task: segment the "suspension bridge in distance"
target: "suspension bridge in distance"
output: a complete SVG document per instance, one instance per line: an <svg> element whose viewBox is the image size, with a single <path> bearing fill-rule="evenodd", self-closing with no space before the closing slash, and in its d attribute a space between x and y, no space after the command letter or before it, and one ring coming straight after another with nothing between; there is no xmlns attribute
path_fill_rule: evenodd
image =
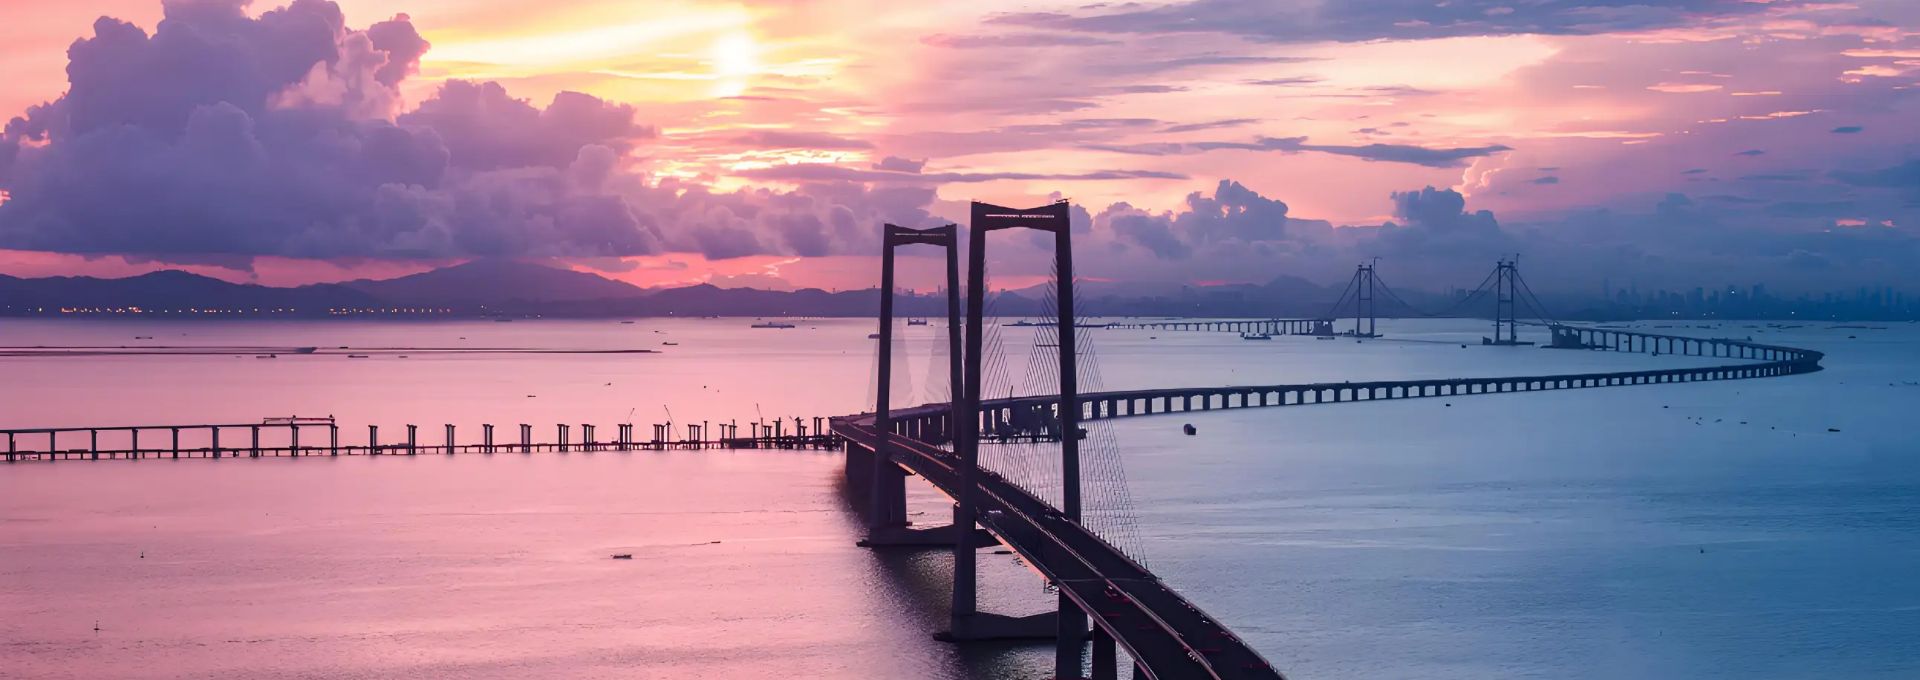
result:
<svg viewBox="0 0 1920 680"><path fill-rule="evenodd" d="M1735 339L1711 339L1571 326L1547 318L1513 261L1503 259L1476 290L1460 299L1449 312L1492 296L1495 333L1481 344L1501 347L1531 344L1518 339L1519 309L1531 306L1550 332L1549 348L1729 358L1730 362L1708 366L1526 376L1175 388L1080 393L1075 329L1088 327L1075 318L1071 245L1065 202L1022 211L974 203L966 291L985 291L984 262L987 233L1027 227L1054 234L1056 316L1035 348L1057 348L1058 394L983 399L983 294L968 295L961 319L958 226L921 230L885 226L875 411L830 419L830 430L846 440L845 474L867 517L863 546L950 549L954 560L950 624L938 637L958 642L1042 637L1055 642L1055 678L1118 678L1118 649L1126 650L1134 678L1279 678L1283 675L1247 644L1086 522L1081 509L1081 442L1088 437L1085 424L1106 419L1178 412L1760 378L1819 371L1822 352ZM927 244L946 250L950 401L894 410L890 401L895 248ZM1057 609L1041 616L1013 617L978 611L976 550L996 542L1007 546L1058 590ZM1057 505L1031 483L980 465L982 441L1056 442L1060 446ZM1331 336L1336 317L1311 319L1262 319L1112 323L1097 327ZM907 519L905 482L916 475L955 501L951 525L914 528ZM1353 338L1378 338L1373 302L1376 291L1398 300L1365 263L1334 308L1355 301Z"/></svg>

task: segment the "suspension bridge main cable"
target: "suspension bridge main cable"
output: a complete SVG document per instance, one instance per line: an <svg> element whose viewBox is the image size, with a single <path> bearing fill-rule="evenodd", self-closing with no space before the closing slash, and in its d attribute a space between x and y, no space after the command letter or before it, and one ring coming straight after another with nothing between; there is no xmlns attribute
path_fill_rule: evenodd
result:
<svg viewBox="0 0 1920 680"><path fill-rule="evenodd" d="M1325 316L1331 318L1336 318L1340 316L1340 311L1345 305L1350 294L1354 293L1358 279L1357 275L1354 277L1350 277L1346 288L1341 295L1331 307Z"/></svg>
<svg viewBox="0 0 1920 680"><path fill-rule="evenodd" d="M1515 267L1514 278L1519 284L1519 288L1525 292L1526 299L1530 300L1529 305L1540 318L1552 326L1562 325L1556 319L1546 312L1545 306L1538 298Z"/></svg>
<svg viewBox="0 0 1920 680"><path fill-rule="evenodd" d="M1430 318L1450 316L1485 294L1490 289L1488 284L1494 280L1497 270L1490 272L1471 293L1438 312L1426 312L1408 303L1402 298L1375 273L1374 277L1376 286L1385 290L1388 297L1396 302L1422 316Z"/></svg>

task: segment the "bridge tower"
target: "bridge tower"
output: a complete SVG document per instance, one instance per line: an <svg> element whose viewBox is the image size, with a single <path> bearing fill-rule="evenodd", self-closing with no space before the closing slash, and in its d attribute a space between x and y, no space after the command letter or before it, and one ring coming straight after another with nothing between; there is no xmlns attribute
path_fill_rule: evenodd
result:
<svg viewBox="0 0 1920 680"><path fill-rule="evenodd" d="M891 395L896 248L911 245L932 245L946 249L946 264L950 385L958 395L961 384L960 346L961 342L957 224L918 230L886 223L883 228L881 290L875 420L878 439L875 450L868 452L848 452L849 477L864 482L867 499L865 511L868 535L860 544L871 547L896 546L942 546L954 543L972 544L970 540L960 540L954 528L909 529L905 497L905 472L891 460L889 441L893 435ZM957 424L962 419L957 398L949 422Z"/></svg>
<svg viewBox="0 0 1920 680"><path fill-rule="evenodd" d="M1516 260L1502 259L1498 261L1495 274L1496 304L1494 330L1494 335L1490 340L1484 339L1484 344L1511 346L1515 345L1532 344L1520 342L1517 337L1517 314L1516 305L1518 298L1517 288L1519 279Z"/></svg>
<svg viewBox="0 0 1920 680"><path fill-rule="evenodd" d="M1052 233L1054 237L1059 365L1059 394L1056 408L1060 434L1063 488L1061 514L1068 522L1081 522L1081 495L1079 450L1081 410L1078 391L1070 215L1070 205L1063 200L1045 206L1022 210L976 202L972 203L969 254L963 415L955 448L961 459L962 491L955 515L956 523L971 529L975 519L979 466L980 412L983 365L986 236L992 231L1024 227ZM956 546L952 637L961 638L991 634L993 618L975 610L975 558L972 549ZM1054 617L1057 623L1056 678L1075 678L1081 674L1088 628L1087 617L1061 588Z"/></svg>
<svg viewBox="0 0 1920 680"><path fill-rule="evenodd" d="M1355 328L1353 334L1356 338L1375 338L1380 337L1376 330L1377 317L1374 304L1375 296L1375 268L1378 257L1374 260L1358 265L1353 284L1356 294Z"/></svg>

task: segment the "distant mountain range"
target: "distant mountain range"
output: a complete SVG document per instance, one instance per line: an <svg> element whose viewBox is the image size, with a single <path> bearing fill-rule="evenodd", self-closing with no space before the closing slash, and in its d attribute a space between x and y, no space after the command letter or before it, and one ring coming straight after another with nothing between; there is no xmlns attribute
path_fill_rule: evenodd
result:
<svg viewBox="0 0 1920 680"><path fill-rule="evenodd" d="M868 317L878 313L877 289L832 292L816 289L782 291L702 285L655 289L642 288L589 273L521 261L481 260L399 278L287 287L238 284L180 271L162 271L126 278L56 277L29 279L0 275L0 316L58 316L142 313L175 318L254 316L305 317L532 317L587 318L667 316ZM1076 313L1084 317L1316 318L1328 315L1346 291L1345 286L1325 286L1283 275L1266 283L1193 286L1174 283L1083 281L1078 285ZM1696 290L1691 297L1667 293L1636 303L1563 293L1543 302L1566 320L1721 318L1821 320L1906 320L1920 318L1920 301L1885 295L1786 299L1769 297L1702 295ZM1459 315L1492 318L1494 296L1481 294L1464 307L1456 297L1398 289L1377 301L1376 315L1385 318L1419 316L1418 309L1447 310ZM999 293L989 302L988 313L1009 318L1045 315L1052 292L1044 285ZM896 296L897 315L926 317L945 315L943 293ZM1339 312L1351 316L1355 305L1349 297Z"/></svg>
<svg viewBox="0 0 1920 680"><path fill-rule="evenodd" d="M480 316L622 317L634 316L791 316L858 317L877 313L877 289L836 292L813 289L781 291L701 285L661 289L646 289L583 272L511 260L482 260L399 278L281 288L229 282L180 271L162 271L126 278L57 277L28 279L0 275L0 315L112 314L137 307L147 313L181 313L186 310L215 310L228 314L298 316L369 314L421 314ZM1285 276L1267 284L1196 287L1167 284L1119 284L1083 281L1079 294L1081 315L1132 316L1314 316L1324 313L1340 291ZM1047 291L1038 287L1002 293L994 303L994 312L1006 316L1038 315ZM898 296L897 314L923 316L944 314L944 299L939 294Z"/></svg>

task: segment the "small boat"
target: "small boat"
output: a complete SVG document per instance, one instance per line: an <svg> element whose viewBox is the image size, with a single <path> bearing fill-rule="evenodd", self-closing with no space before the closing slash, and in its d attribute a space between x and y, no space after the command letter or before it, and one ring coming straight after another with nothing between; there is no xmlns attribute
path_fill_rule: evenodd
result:
<svg viewBox="0 0 1920 680"><path fill-rule="evenodd" d="M1185 435L1192 436L1197 434L1197 428L1190 423L1183 426L1183 431Z"/></svg>
<svg viewBox="0 0 1920 680"><path fill-rule="evenodd" d="M349 354L346 358L353 359L364 359L369 358L369 355L359 354Z"/></svg>
<svg viewBox="0 0 1920 680"><path fill-rule="evenodd" d="M154 338L151 336L135 336L134 339L139 340L150 340Z"/></svg>
<svg viewBox="0 0 1920 680"><path fill-rule="evenodd" d="M623 560L630 560L634 557L629 553L619 553L617 554L612 554L610 559Z"/></svg>
<svg viewBox="0 0 1920 680"><path fill-rule="evenodd" d="M908 326L925 326L929 325L928 320L923 318L910 318L907 323Z"/></svg>
<svg viewBox="0 0 1920 680"><path fill-rule="evenodd" d="M256 355L256 359L276 359L278 354L267 354L265 355Z"/></svg>
<svg viewBox="0 0 1920 680"><path fill-rule="evenodd" d="M795 325L781 322L769 321L767 322L757 323L750 326L752 328L779 329L791 329L796 327Z"/></svg>
<svg viewBox="0 0 1920 680"><path fill-rule="evenodd" d="M295 352L301 354L312 354L317 351L317 347L300 347L295 349Z"/></svg>
<svg viewBox="0 0 1920 680"><path fill-rule="evenodd" d="M1264 333L1243 333L1239 336L1244 340L1270 340L1272 339L1271 335Z"/></svg>
<svg viewBox="0 0 1920 680"><path fill-rule="evenodd" d="M667 341L662 343L663 346L678 346L679 343L670 341Z"/></svg>
<svg viewBox="0 0 1920 680"><path fill-rule="evenodd" d="M509 323L513 321L512 319L501 318L497 318L492 321L499 323Z"/></svg>
<svg viewBox="0 0 1920 680"><path fill-rule="evenodd" d="M1033 327L1050 325L1022 319L1010 324L1006 324L1007 326L1016 327Z"/></svg>
<svg viewBox="0 0 1920 680"><path fill-rule="evenodd" d="M868 335L868 339L878 339L881 337L879 333L872 333Z"/></svg>

